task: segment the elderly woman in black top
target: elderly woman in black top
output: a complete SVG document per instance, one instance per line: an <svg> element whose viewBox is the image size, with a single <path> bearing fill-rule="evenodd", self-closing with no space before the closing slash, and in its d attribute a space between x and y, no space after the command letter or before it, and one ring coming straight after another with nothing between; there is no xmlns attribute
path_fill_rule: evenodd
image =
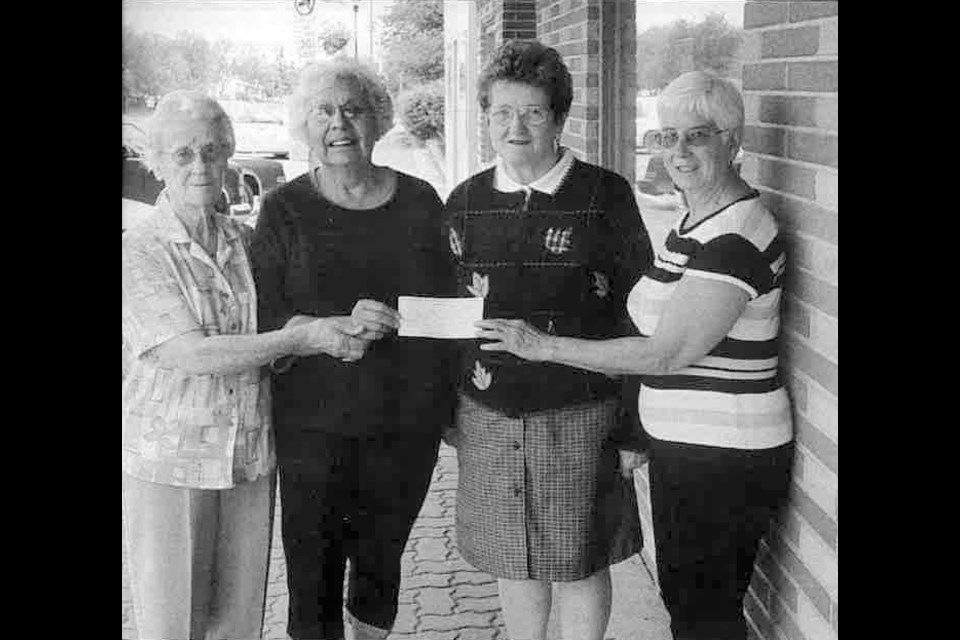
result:
<svg viewBox="0 0 960 640"><path fill-rule="evenodd" d="M398 339L397 296L448 294L449 268L440 239L442 203L430 184L370 161L374 144L392 124L392 100L374 73L350 59L306 67L290 104L293 135L306 142L315 165L309 172L266 195L253 241L253 269L259 295L259 321L263 331L325 317L350 317L365 328L358 337L368 342L362 359L351 363L323 356L274 363L274 415L282 501L282 532L290 590L288 634L296 640L343 638L342 610L345 561L350 560L347 614L354 638L386 638L397 613L401 553L427 490L436 459L441 430L451 422L455 401L448 344L437 341Z"/></svg>
<svg viewBox="0 0 960 640"><path fill-rule="evenodd" d="M544 639L555 584L564 639L601 640L609 618L611 594L609 567L638 551L642 543L629 469L620 463L620 440L619 380L565 367L524 362L513 355L480 350L480 341L470 341L462 351L462 377L456 436L460 469L456 521L459 550L469 563L498 577L505 621L511 638ZM626 321L625 299L630 287L652 261L649 240L628 182L617 174L579 160L558 142L572 102L571 77L558 52L535 41L505 43L481 77L479 96L497 158L496 165L457 185L447 201L445 221L449 250L457 266L459 294L485 297L485 317L524 319L551 334L587 337L620 336Z"/></svg>

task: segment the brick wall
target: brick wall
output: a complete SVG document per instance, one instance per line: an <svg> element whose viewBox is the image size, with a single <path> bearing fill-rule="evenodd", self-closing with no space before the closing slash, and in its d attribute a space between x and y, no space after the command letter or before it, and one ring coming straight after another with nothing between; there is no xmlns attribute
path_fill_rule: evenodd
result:
<svg viewBox="0 0 960 640"><path fill-rule="evenodd" d="M631 184L635 184L636 156L636 47L637 24L635 3L615 0L601 0L601 79L600 128L601 134L599 163L623 176Z"/></svg>
<svg viewBox="0 0 960 640"><path fill-rule="evenodd" d="M537 4L538 22L538 38L545 44L556 49L563 57L572 77L574 88L573 101L561 142L572 149L580 159L593 163L600 163L600 88L601 66L600 0L539 0Z"/></svg>
<svg viewBox="0 0 960 640"><path fill-rule="evenodd" d="M629 179L633 177L632 132L635 110L634 95L635 33L633 5L619 0L477 0L480 35L479 51L481 66L489 59L496 47L506 40L516 38L535 38L559 51L571 72L574 88L573 100L561 142L571 148L582 160L603 165L620 172ZM620 130L619 144L602 147L603 105L601 86L605 66L629 82L617 81L617 90L606 96L610 106L608 118L616 118L616 124L605 123L611 131ZM485 127L481 121L479 134L481 163L489 162L493 157ZM602 35L602 14L608 17L607 31ZM616 42L613 46L607 41L606 64L602 47L605 39Z"/></svg>
<svg viewBox="0 0 960 640"><path fill-rule="evenodd" d="M761 2L749 1L745 3L742 83L746 112L743 176L761 191L761 197L778 218L789 239L791 257L785 294L782 342L783 365L794 406L797 448L790 499L762 546L746 603L752 636L766 639L817 640L838 637L838 2Z"/></svg>
<svg viewBox="0 0 960 640"><path fill-rule="evenodd" d="M494 51L503 43L503 6L504 0L477 0L477 15L480 31L478 74L482 73L487 63L492 58ZM490 143L485 120L483 113L479 111L477 125L478 129L477 138L479 142L478 154L481 165L492 161L494 154Z"/></svg>
<svg viewBox="0 0 960 640"><path fill-rule="evenodd" d="M536 12L537 0L503 0L503 40L518 39L532 39L537 37Z"/></svg>
<svg viewBox="0 0 960 640"><path fill-rule="evenodd" d="M537 37L537 0L476 0L477 12L480 30L479 57L479 74L492 57L494 52L504 41L512 39L533 39ZM478 119L478 136L479 146L478 155L481 164L488 163L493 160L494 154L490 144L485 121L481 112Z"/></svg>

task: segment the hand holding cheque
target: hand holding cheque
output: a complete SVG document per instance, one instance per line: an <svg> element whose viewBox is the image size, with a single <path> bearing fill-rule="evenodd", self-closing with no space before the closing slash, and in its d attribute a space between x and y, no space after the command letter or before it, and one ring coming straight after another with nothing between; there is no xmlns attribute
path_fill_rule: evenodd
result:
<svg viewBox="0 0 960 640"><path fill-rule="evenodd" d="M397 334L402 337L425 337L447 339L464 339L477 337L477 328L474 323L482 320L484 299L479 297L459 298L439 298L412 296L399 296L398 301L398 309L400 317L400 326Z"/></svg>
<svg viewBox="0 0 960 640"><path fill-rule="evenodd" d="M548 359L549 336L523 320L483 319L484 299L480 297L447 298L412 296L398 296L398 310L372 300L359 300L350 316L355 324L364 327L359 337L366 341L378 340L395 330L399 337L422 337L442 339L461 339L484 338L491 341L480 346L482 350L506 351L527 359L535 361Z"/></svg>
<svg viewBox="0 0 960 640"><path fill-rule="evenodd" d="M483 338L491 341L480 346L481 350L496 351L505 351L533 361L549 359L549 336L523 320L499 319L483 319L484 299L480 297L454 298L436 298L412 296L401 296L397 299L400 319L398 333L399 337L425 337L445 339L462 339Z"/></svg>

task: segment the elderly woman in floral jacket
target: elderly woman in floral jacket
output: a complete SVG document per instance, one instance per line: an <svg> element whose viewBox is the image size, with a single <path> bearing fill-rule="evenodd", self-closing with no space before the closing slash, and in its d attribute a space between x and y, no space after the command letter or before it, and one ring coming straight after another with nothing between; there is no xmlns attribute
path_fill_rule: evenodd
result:
<svg viewBox="0 0 960 640"><path fill-rule="evenodd" d="M165 184L151 215L125 232L122 241L122 327L125 376L122 385L122 487L124 534L137 627L141 638L260 640L274 498L275 456L266 365L279 356L323 354L353 361L362 356L367 342L355 336L364 329L348 318L330 318L257 334L257 301L247 248L247 232L218 208L227 162L235 147L231 121L217 102L194 91L175 91L161 99L148 125L146 159Z"/></svg>

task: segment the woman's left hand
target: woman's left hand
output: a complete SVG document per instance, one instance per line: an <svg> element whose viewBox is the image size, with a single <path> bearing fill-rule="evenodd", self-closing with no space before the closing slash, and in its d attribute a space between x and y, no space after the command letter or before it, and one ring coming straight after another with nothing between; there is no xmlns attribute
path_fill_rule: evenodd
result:
<svg viewBox="0 0 960 640"><path fill-rule="evenodd" d="M548 360L551 352L550 335L542 332L523 320L491 319L483 319L474 324L478 328L477 337L496 341L482 344L479 349L487 351L506 351L526 360L537 361Z"/></svg>

